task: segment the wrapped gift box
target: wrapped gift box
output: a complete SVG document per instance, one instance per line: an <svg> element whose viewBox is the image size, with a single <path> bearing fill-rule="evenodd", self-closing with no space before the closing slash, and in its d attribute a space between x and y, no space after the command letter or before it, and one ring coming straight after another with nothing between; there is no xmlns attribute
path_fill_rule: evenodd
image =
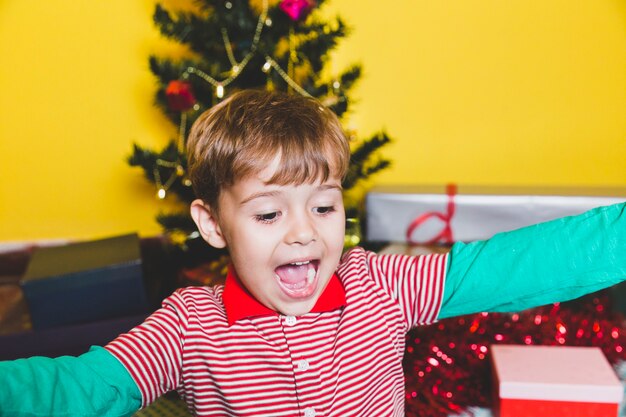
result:
<svg viewBox="0 0 626 417"><path fill-rule="evenodd" d="M455 210L450 222L452 241L469 241L486 239L498 233L565 216L580 214L595 207L626 201L626 188L550 188L458 186L452 199L447 193L446 186L380 186L372 188L366 195L366 239L372 242L407 242L407 229L417 218L438 213L443 217L447 214L451 200ZM429 218L411 233L412 240L416 242L426 242L438 235L445 226L445 221L435 215Z"/></svg>
<svg viewBox="0 0 626 417"><path fill-rule="evenodd" d="M618 415L618 408L623 396L623 388L617 376L600 349L595 347L536 346L495 345L491 347L494 375L495 401L494 414L498 417L553 417L557 416L578 417L613 417Z"/></svg>
<svg viewBox="0 0 626 417"><path fill-rule="evenodd" d="M37 330L66 325L90 322L144 313L149 309L144 288L139 239L135 233L111 238L51 247L42 247L35 250L20 284L29 308L33 328Z"/></svg>

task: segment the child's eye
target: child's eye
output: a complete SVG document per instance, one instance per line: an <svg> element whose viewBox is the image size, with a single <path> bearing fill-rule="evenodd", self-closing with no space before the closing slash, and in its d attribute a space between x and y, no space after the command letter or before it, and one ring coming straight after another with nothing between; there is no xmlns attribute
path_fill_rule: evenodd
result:
<svg viewBox="0 0 626 417"><path fill-rule="evenodd" d="M317 214L324 215L330 214L331 213L335 211L335 210L334 206L324 206L320 207L316 207L314 210Z"/></svg>
<svg viewBox="0 0 626 417"><path fill-rule="evenodd" d="M279 219L278 218L280 214L279 212L269 212L271 213L267 213L259 214L254 216L256 220L262 223L271 223L277 219Z"/></svg>

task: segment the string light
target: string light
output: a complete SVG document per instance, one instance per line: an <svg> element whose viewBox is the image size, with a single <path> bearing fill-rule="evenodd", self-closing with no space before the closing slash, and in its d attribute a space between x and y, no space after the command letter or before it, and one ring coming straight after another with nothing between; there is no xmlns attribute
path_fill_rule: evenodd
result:
<svg viewBox="0 0 626 417"><path fill-rule="evenodd" d="M266 66L269 62L269 64L283 79L288 85L296 91L303 96L308 97L313 97L309 93L296 83L280 66L277 62L267 55L265 56L266 62Z"/></svg>
<svg viewBox="0 0 626 417"><path fill-rule="evenodd" d="M294 78L294 65L297 59L297 56L295 48L295 37L293 25L291 25L289 31L288 39L289 51L288 67L287 72L290 78Z"/></svg>
<svg viewBox="0 0 626 417"><path fill-rule="evenodd" d="M171 187L177 178L184 175L184 169L179 161L173 162L161 159L157 159L156 162L157 167L154 168L153 173L155 181L157 188L157 198L163 200L166 196L168 191ZM161 175L158 167L162 167L174 170L170 176L165 183L162 182Z"/></svg>
<svg viewBox="0 0 626 417"><path fill-rule="evenodd" d="M170 161L160 158L155 161L157 166L153 171L156 187L157 185L157 198L161 200L165 199L167 192L175 182L176 178L182 177L185 175L185 171L179 159L175 161ZM177 144L178 154L184 154L187 120L187 114L182 111L179 128L179 134ZM164 184L162 181L160 171L158 167L172 169L172 173ZM184 179L182 184L187 185L185 181L189 181L189 185L191 185L189 179Z"/></svg>
<svg viewBox="0 0 626 417"><path fill-rule="evenodd" d="M175 180L176 176L171 176L165 184L162 183L159 170L158 168L154 168L153 172L155 180L157 187L157 198L162 200L166 197L167 191L171 186ZM160 160L157 160L157 164L158 162Z"/></svg>
<svg viewBox="0 0 626 417"><path fill-rule="evenodd" d="M201 70L194 67L188 67L185 71L182 76L185 80L189 75L194 74L213 86L215 90L216 97L219 99L223 98L225 93L225 88L237 78L255 54L258 46L263 28L267 21L268 4L268 0L264 0L261 13L259 17L249 52L244 57L241 61L237 61L234 54L226 27L221 29L222 38L228 59L231 65L230 75L226 78L220 81ZM232 3L226 2L226 8L232 8Z"/></svg>
<svg viewBox="0 0 626 417"><path fill-rule="evenodd" d="M186 129L187 116L186 112L182 112L181 117L179 129L179 134L178 141L177 145L179 153L183 154L185 145Z"/></svg>
<svg viewBox="0 0 626 417"><path fill-rule="evenodd" d="M221 31L222 37L227 55L228 58L230 63L233 68L239 64L235 59L228 33L226 28L221 28Z"/></svg>

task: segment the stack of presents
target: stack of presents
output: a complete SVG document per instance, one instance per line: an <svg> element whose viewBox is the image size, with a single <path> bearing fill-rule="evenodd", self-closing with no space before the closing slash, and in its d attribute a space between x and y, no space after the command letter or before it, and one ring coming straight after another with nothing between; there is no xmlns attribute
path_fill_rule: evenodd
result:
<svg viewBox="0 0 626 417"><path fill-rule="evenodd" d="M0 292L0 360L35 355L53 356L83 353L92 344L102 345L141 322L155 307L146 293L145 262L137 235L127 235L101 240L38 248L30 254L26 268L12 285L18 290L29 319L29 327L7 332L7 293ZM564 216L579 214L594 207L626 201L626 189L547 189L447 186L380 186L369 190L366 199L365 241L387 252L418 254L434 250L445 251L452 242L486 239L497 233ZM587 347L493 345L491 351L496 406L485 413L502 417L542 416L593 417L616 417L624 402L624 387L599 348ZM625 312L626 292L623 284L612 289L616 308ZM9 286L0 279L0 290Z"/></svg>
<svg viewBox="0 0 626 417"><path fill-rule="evenodd" d="M596 207L626 201L626 189L591 188L586 189L449 186L381 186L371 189L366 198L366 241L371 242L388 242L381 252L415 254L444 250L455 241L471 241L487 239L495 234L562 217L579 214ZM491 345L491 364L494 382L494 410L474 410L475 415L510 417L615 417L626 412L623 383L600 349L592 347ZM626 287L622 284L611 289L615 308L626 313Z"/></svg>

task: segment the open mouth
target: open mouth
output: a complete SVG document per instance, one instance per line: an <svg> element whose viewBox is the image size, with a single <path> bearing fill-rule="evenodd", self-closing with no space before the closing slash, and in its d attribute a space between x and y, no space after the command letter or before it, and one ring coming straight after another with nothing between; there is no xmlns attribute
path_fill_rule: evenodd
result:
<svg viewBox="0 0 626 417"><path fill-rule="evenodd" d="M310 296L315 290L317 286L319 264L319 260L307 260L305 261L299 261L286 264L280 266L275 269L275 273L280 287L287 296L294 298L302 298Z"/></svg>

